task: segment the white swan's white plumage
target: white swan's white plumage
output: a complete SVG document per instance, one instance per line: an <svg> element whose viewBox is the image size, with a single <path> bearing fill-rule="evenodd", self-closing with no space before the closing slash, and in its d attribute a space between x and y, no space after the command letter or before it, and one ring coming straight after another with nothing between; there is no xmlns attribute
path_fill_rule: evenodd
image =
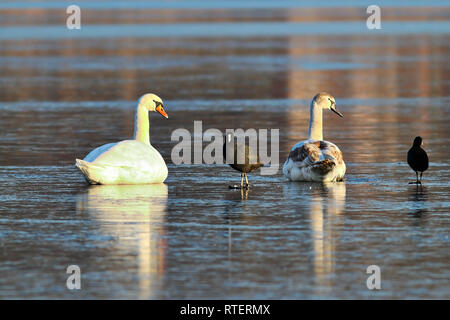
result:
<svg viewBox="0 0 450 320"><path fill-rule="evenodd" d="M291 181L314 181L329 182L342 181L344 178L346 167L341 150L334 144L327 141L323 141L322 132L322 109L329 109L341 116L343 115L336 109L335 100L332 96L326 93L320 93L316 95L311 103L310 116L310 122L308 135L308 139L297 143L291 150L289 156L285 162L283 168L284 175Z"/></svg>
<svg viewBox="0 0 450 320"><path fill-rule="evenodd" d="M82 160L76 158L76 165L90 184L147 184L164 182L168 174L168 170L164 160L158 151L150 144L148 111L156 111L168 118L163 108L162 100L157 96L153 94L145 94L139 100L136 112L134 140L126 140L101 146L93 150Z"/></svg>

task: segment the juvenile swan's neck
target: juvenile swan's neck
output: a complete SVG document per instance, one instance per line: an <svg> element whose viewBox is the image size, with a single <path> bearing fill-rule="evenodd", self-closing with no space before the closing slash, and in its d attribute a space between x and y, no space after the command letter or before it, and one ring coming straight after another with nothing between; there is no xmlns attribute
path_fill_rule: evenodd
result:
<svg viewBox="0 0 450 320"><path fill-rule="evenodd" d="M322 119L322 109L321 107L317 105L315 101L311 101L310 112L310 120L308 134L308 139L313 140L323 140Z"/></svg>
<svg viewBox="0 0 450 320"><path fill-rule="evenodd" d="M134 138L135 140L143 142L150 145L149 123L148 111L144 106L139 103L136 110L135 121Z"/></svg>

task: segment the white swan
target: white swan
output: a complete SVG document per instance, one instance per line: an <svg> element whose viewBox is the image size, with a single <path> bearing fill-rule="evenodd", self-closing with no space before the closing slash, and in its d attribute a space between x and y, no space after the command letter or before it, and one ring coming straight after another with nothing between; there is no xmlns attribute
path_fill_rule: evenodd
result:
<svg viewBox="0 0 450 320"><path fill-rule="evenodd" d="M336 145L327 141L323 141L322 124L322 109L330 109L341 117L343 116L336 108L335 99L327 93L323 92L316 94L312 101L310 108L310 119L308 135L308 140L298 142L291 150L288 158L285 162L283 168L284 175L291 181L319 181L326 182L343 181L346 168L342 153Z"/></svg>
<svg viewBox="0 0 450 320"><path fill-rule="evenodd" d="M81 171L89 184L146 184L163 182L167 178L168 170L164 160L158 151L150 144L148 111L154 111L159 112L163 117L169 118L164 110L162 100L154 94L145 94L139 99L136 112L134 136L134 140L126 140L101 146L93 150L82 160L76 158L76 165Z"/></svg>

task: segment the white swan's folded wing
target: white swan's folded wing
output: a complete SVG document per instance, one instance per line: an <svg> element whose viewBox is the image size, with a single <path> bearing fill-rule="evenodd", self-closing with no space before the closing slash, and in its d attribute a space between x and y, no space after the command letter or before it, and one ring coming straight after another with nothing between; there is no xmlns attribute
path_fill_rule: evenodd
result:
<svg viewBox="0 0 450 320"><path fill-rule="evenodd" d="M120 141L122 142L104 145L94 150L86 156L84 160L76 159L76 165L82 172L89 183L94 184L136 184L162 182L166 179L168 172L167 167L164 160L158 151L150 145L134 140Z"/></svg>

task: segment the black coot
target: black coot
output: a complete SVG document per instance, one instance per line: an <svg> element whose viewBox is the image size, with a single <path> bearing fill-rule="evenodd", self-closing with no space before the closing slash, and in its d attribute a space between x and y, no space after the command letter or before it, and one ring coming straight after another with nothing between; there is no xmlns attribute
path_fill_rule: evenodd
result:
<svg viewBox="0 0 450 320"><path fill-rule="evenodd" d="M408 152L407 157L407 161L410 167L415 171L416 175L416 182L411 183L421 184L423 172L427 170L429 165L429 160L426 151L421 148L422 142L422 138L419 136L414 139L413 145ZM418 174L420 171L420 182Z"/></svg>
<svg viewBox="0 0 450 320"><path fill-rule="evenodd" d="M249 185L247 177L247 173L251 172L263 166L260 162L259 157L250 147L248 143L241 144L237 142L237 138L231 134L227 134L225 142L223 146L223 151L224 161L226 164L227 156L228 152L231 152L234 148L234 158L232 162L228 163L232 168L240 172L241 172L241 182L240 186L235 185L229 187L237 189L242 188L248 189ZM244 151L245 148L244 161L239 164L238 157L239 153ZM245 179L245 185L244 182L244 177Z"/></svg>

